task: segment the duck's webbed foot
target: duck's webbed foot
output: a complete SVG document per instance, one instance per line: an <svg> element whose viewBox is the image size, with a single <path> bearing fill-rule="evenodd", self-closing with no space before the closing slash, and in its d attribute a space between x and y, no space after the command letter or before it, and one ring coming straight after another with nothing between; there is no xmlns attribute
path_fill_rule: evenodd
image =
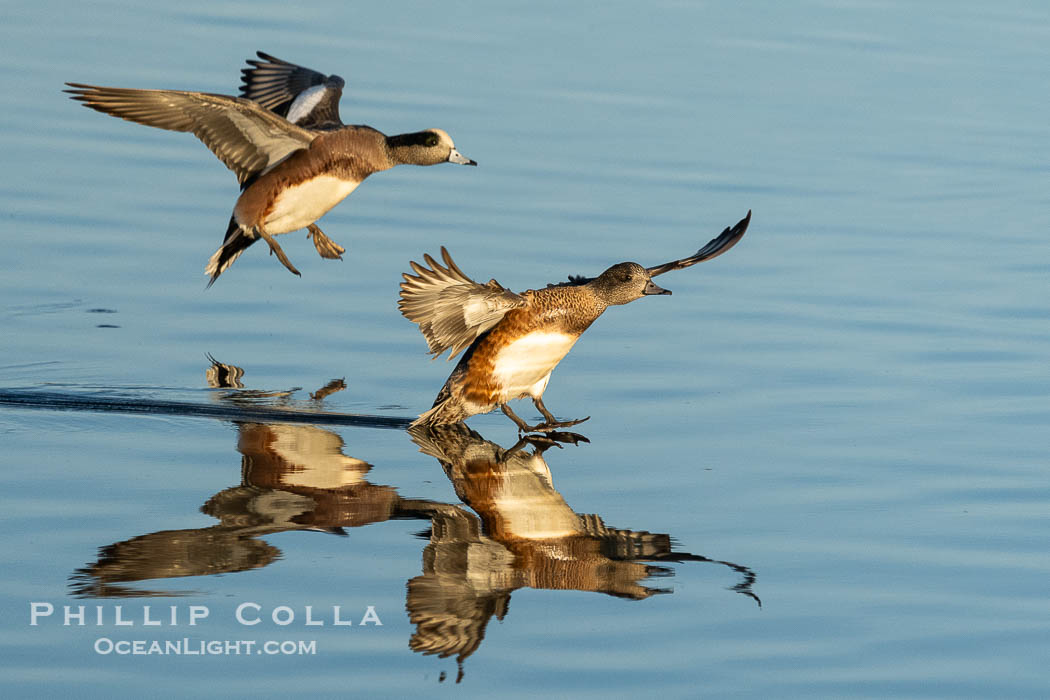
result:
<svg viewBox="0 0 1050 700"><path fill-rule="evenodd" d="M513 421L518 426L520 433L527 433L538 432L549 433L556 430L573 426L583 422L589 420L589 416L581 419L566 421L559 421L546 409L541 399L534 399L534 404L544 417L545 422L531 426L513 412L507 404L501 404L500 407L503 413Z"/></svg>
<svg viewBox="0 0 1050 700"><path fill-rule="evenodd" d="M553 416L545 406L541 398L534 398L533 401L537 409L543 416L546 422L535 428L535 430L546 432L560 428L567 428L589 420L590 416L580 419L565 421L559 421ZM572 435L572 433L567 434Z"/></svg>
<svg viewBox="0 0 1050 700"><path fill-rule="evenodd" d="M342 259L341 255L345 252L345 248L336 243L325 234L321 230L316 224L311 224L307 226L308 236L312 241L317 251L322 258L331 259Z"/></svg>
<svg viewBox="0 0 1050 700"><path fill-rule="evenodd" d="M257 227L256 232L266 241L270 248L271 254L276 255L279 261L290 271L297 276L301 276L301 274L294 266L287 257L278 243L274 240L273 236Z"/></svg>

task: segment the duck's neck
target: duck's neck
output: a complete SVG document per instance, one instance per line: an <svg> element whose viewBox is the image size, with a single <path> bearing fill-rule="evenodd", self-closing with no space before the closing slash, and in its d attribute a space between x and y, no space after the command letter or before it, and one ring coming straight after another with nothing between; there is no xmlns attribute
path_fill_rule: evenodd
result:
<svg viewBox="0 0 1050 700"><path fill-rule="evenodd" d="M409 164L421 165L428 164L423 157L426 139L432 135L428 132L414 132L389 136L385 138L387 156L392 165Z"/></svg>
<svg viewBox="0 0 1050 700"><path fill-rule="evenodd" d="M609 306L586 284L572 287L553 287L527 292L533 294L534 304L540 312L537 316L545 322L555 321L561 324L566 332L584 332Z"/></svg>

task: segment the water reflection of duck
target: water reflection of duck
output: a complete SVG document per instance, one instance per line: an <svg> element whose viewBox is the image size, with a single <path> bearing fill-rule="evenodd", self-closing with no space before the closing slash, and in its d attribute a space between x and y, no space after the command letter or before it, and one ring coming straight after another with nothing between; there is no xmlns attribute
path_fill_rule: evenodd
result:
<svg viewBox="0 0 1050 700"><path fill-rule="evenodd" d="M74 594L89 597L170 595L174 593L137 590L119 584L152 579L210 575L244 571L269 565L281 555L278 549L261 540L261 536L289 531L317 531L343 535L345 530L395 519L428 519L445 504L400 497L394 487L372 483L365 478L372 465L342 453L345 444L337 434L315 426L292 424L264 424L247 422L238 424L238 449L241 453L241 483L214 494L200 509L220 522L207 528L159 531L100 548L98 560L77 571L70 581Z"/></svg>
<svg viewBox="0 0 1050 700"><path fill-rule="evenodd" d="M372 465L344 454L345 443L337 433L311 425L236 421L238 432L237 450L241 453L241 483L216 493L200 509L220 522L212 527L154 532L100 548L98 560L75 572L70 582L75 595L90 597L121 597L170 595L174 593L135 589L121 584L144 580L230 573L264 567L276 560L281 552L259 537L290 530L314 530L345 535L344 528L359 527L396 518L429 519L432 512L445 504L401 498L393 487L374 484L365 479ZM212 360L206 376L212 388L242 389L243 369ZM253 403L289 403L289 392L264 392L244 390L219 395L221 401ZM344 385L338 379L312 395L315 401Z"/></svg>
<svg viewBox="0 0 1050 700"><path fill-rule="evenodd" d="M597 515L576 514L555 487L543 453L558 439L574 434L553 434L552 439L523 438L508 451L461 424L431 428L415 427L408 430L421 451L438 459L461 500L480 516L480 521L459 511L434 516L430 542L424 553L423 574L409 581L407 603L410 619L417 627L409 646L414 650L443 657L456 656L462 674L462 662L481 645L487 623L494 616L501 621L507 612L511 593L520 588L591 591L636 600L672 590L647 586L642 581L650 577L672 575L672 570L655 562L714 561L698 555L674 551L670 535L610 528ZM748 568L720 561L746 577L739 591L754 597L749 588L754 577Z"/></svg>
<svg viewBox="0 0 1050 700"><path fill-rule="evenodd" d="M397 519L416 519L430 522L429 540L422 552L422 573L407 582L406 609L415 628L408 645L416 652L456 658L461 679L464 660L480 648L489 620L507 616L511 594L519 588L592 591L638 601L672 589L646 585L645 578L674 574L668 562L698 561L723 564L742 575L734 589L757 600L751 591L754 575L747 567L675 550L670 535L607 527L600 516L575 513L555 487L544 454L551 445L587 440L571 432L527 436L506 450L460 424L433 428L414 427L409 433L424 453L437 457L463 505L400 497L395 488L369 482L371 464L346 455L343 439L332 431L309 425L237 421L237 449L241 456L241 482L210 497L201 510L219 521L208 528L158 531L101 548L98 560L75 572L70 582L73 594L82 597L170 596L178 593L130 587L134 581L238 572L268 566L281 552L261 539L265 535L288 531L319 531L346 535L345 530ZM263 403L294 409L297 404L288 391L266 392L243 389L241 368L212 361L207 376L211 387L231 389L214 394L219 401L246 406ZM312 395L315 402L346 385L338 379Z"/></svg>
<svg viewBox="0 0 1050 700"><path fill-rule="evenodd" d="M609 306L626 304L646 296L672 293L653 284L652 277L717 257L735 245L747 231L751 213L689 257L648 268L632 262L617 263L593 279L573 277L569 282L516 294L493 280L480 285L460 271L445 248L440 249L445 267L426 254L424 266L411 261L414 274L404 273L399 304L402 314L419 325L432 354L439 355L449 349L449 360L465 348L465 353L438 394L431 409L423 413L412 425L434 426L459 422L473 415L500 408L523 432L551 430L574 425L587 419L558 422L541 401L552 372L583 333ZM511 410L508 401L530 397L545 421L531 427Z"/></svg>

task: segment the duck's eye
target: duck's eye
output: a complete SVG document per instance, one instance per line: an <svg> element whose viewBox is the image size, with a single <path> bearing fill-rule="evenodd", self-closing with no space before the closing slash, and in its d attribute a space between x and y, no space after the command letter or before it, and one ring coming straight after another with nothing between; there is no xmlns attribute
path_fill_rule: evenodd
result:
<svg viewBox="0 0 1050 700"><path fill-rule="evenodd" d="M439 140L437 136L433 134L428 135L425 141L425 147L433 147L438 145Z"/></svg>

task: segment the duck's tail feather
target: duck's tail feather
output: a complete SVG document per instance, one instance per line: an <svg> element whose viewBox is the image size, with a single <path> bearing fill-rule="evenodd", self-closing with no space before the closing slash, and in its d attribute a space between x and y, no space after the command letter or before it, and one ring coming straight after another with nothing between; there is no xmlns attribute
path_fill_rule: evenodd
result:
<svg viewBox="0 0 1050 700"><path fill-rule="evenodd" d="M231 266L244 250L254 243L259 238L246 232L236 221L232 215L222 246L211 256L205 270L205 275L210 275L210 279L207 285L209 288L227 268Z"/></svg>
<svg viewBox="0 0 1050 700"><path fill-rule="evenodd" d="M409 427L432 427L442 425L447 425L461 422L470 416L483 411L474 410L463 400L453 395L447 382L436 398L432 408L421 414Z"/></svg>

